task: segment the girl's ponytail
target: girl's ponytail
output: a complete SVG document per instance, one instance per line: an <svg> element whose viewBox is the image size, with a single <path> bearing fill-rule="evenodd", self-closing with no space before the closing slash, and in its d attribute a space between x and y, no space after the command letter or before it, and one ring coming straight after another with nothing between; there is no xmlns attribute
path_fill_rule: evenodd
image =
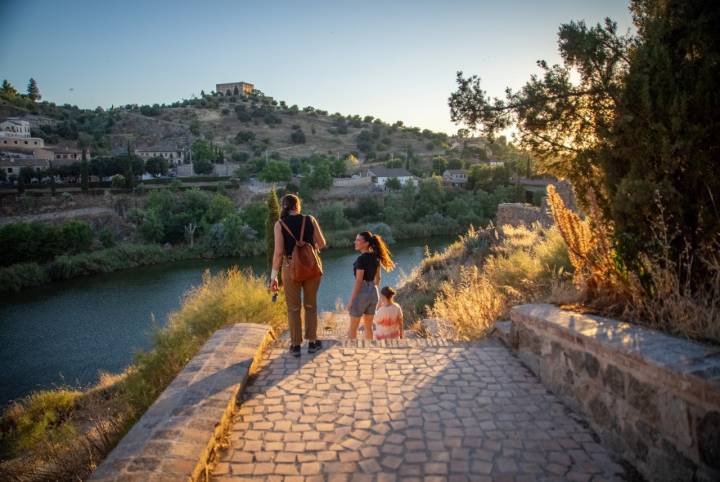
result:
<svg viewBox="0 0 720 482"><path fill-rule="evenodd" d="M387 271L391 271L394 269L395 265L391 257L391 252L380 235L367 232L370 235L366 237L373 251L379 260L382 267Z"/></svg>

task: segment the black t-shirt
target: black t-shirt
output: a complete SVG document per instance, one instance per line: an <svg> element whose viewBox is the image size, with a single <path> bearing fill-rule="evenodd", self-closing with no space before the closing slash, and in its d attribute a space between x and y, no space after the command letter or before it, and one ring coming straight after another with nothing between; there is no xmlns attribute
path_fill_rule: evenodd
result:
<svg viewBox="0 0 720 482"><path fill-rule="evenodd" d="M379 265L379 260L375 254L370 252L366 253L363 253L357 258L353 264L353 275L356 276L356 271L360 269L364 270L363 279L365 281L373 281L377 272Z"/></svg>
<svg viewBox="0 0 720 482"><path fill-rule="evenodd" d="M304 241L311 244L314 242L314 227L311 216L305 216L298 214L283 216L281 219L289 228L292 232L295 238L299 240L303 218L306 217L304 235ZM283 235L284 245L284 251L286 256L291 256L296 243L285 228L281 226L281 231Z"/></svg>

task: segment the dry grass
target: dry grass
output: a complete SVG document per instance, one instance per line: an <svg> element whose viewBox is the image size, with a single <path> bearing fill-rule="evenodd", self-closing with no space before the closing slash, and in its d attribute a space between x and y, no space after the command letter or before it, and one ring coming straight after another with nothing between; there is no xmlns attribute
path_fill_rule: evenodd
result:
<svg viewBox="0 0 720 482"><path fill-rule="evenodd" d="M670 247L675 235L671 232L658 196L656 221L648 228L653 241L661 248L653 255L639 254L639 272L630 272L622 264L612 245L613 231L600 214L591 191L587 203L590 207L587 218L582 220L566 207L553 188L548 186L549 202L556 222L568 247L571 261L575 269L574 286L555 286L552 301L568 304L573 303L576 309L589 309L630 322L641 324L677 335L716 343L720 342L720 238L694 254L688 247L676 260L672 257ZM700 267L710 275L701 285L692 285L693 274ZM642 273L643 279L637 274Z"/></svg>
<svg viewBox="0 0 720 482"><path fill-rule="evenodd" d="M491 226L484 230L471 230L441 253L428 254L423 262L404 283L399 290L398 299L411 323L427 317L425 323L432 326L423 327L417 323L418 333L467 340L482 337L488 333L497 319L506 315L513 304L547 299L560 282L567 279L572 268L562 236L555 228L545 229L537 225L530 228L505 226L498 230Z"/></svg>
<svg viewBox="0 0 720 482"><path fill-rule="evenodd" d="M215 276L206 273L202 284L190 290L184 297L181 309L170 316L167 326L156 330L153 349L138 355L132 365L122 375L103 374L95 387L84 392L61 390L49 390L37 392L12 405L0 418L1 446L0 480L84 480L117 442L218 328L233 323L266 323L278 330L285 318L282 300L272 304L262 279L235 268Z"/></svg>

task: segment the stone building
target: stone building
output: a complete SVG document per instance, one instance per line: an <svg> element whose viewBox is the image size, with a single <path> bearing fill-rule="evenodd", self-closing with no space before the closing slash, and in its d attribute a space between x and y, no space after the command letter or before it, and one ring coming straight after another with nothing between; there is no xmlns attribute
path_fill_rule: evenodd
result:
<svg viewBox="0 0 720 482"><path fill-rule="evenodd" d="M135 149L135 154L145 161L154 157L161 157L167 160L171 166L177 166L186 162L186 155L185 150L175 147L151 147L147 148L143 148Z"/></svg>
<svg viewBox="0 0 720 482"><path fill-rule="evenodd" d="M450 186L455 187L465 187L468 182L468 172L465 170L445 170L443 173L443 183Z"/></svg>
<svg viewBox="0 0 720 482"><path fill-rule="evenodd" d="M232 83L226 83L216 84L216 92L223 95L233 95L236 87L239 94L243 94L248 95L252 93L254 89L254 85L250 83L244 82L234 82Z"/></svg>

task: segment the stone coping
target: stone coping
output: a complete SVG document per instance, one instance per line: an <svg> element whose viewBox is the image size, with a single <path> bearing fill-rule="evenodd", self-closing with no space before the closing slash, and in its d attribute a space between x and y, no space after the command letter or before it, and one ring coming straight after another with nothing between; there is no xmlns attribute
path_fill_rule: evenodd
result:
<svg viewBox="0 0 720 482"><path fill-rule="evenodd" d="M685 396L707 406L717 408L720 404L720 347L702 344L688 339L674 337L649 328L594 315L583 314L565 310L549 304L527 304L513 307L511 311L512 322L526 322L546 328L556 336L568 339L595 351L613 351L623 359L627 368L631 368L639 363L654 369L656 382L662 382L670 378L679 378L687 381Z"/></svg>
<svg viewBox="0 0 720 482"><path fill-rule="evenodd" d="M167 481L207 479L207 463L217 440L229 422L239 394L244 388L250 371L259 359L265 346L274 338L271 328L266 325L242 323L220 329L213 334L200 351L183 369L94 472L90 479L94 481Z"/></svg>

